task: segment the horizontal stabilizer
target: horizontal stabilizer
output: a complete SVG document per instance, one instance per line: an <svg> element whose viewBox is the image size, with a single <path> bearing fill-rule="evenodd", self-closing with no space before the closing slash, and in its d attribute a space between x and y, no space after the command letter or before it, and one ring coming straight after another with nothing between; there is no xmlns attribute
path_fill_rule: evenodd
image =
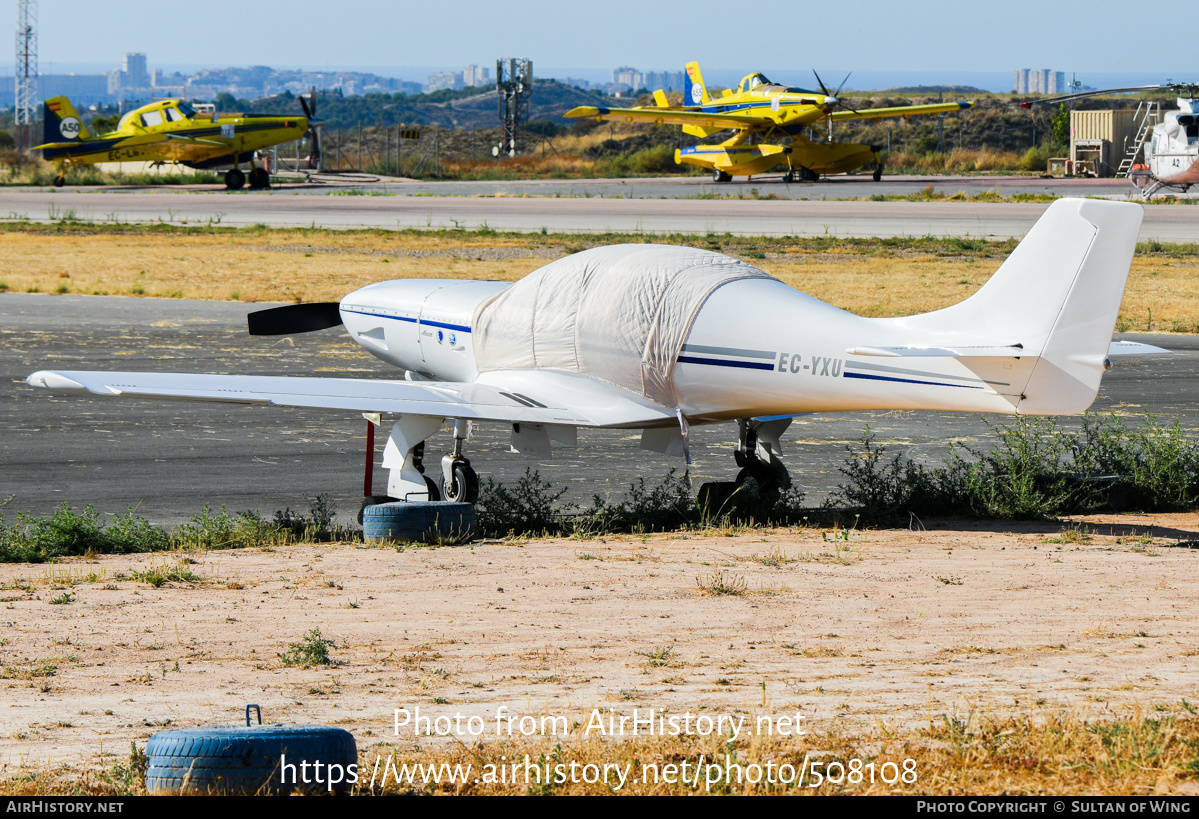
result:
<svg viewBox="0 0 1199 819"><path fill-rule="evenodd" d="M845 351L851 355L886 357L995 357L1018 358L1025 354L1021 344L1003 346L987 345L955 345L951 347L933 347L899 346L890 347L866 346L849 348Z"/></svg>
<svg viewBox="0 0 1199 819"><path fill-rule="evenodd" d="M1108 357L1119 356L1169 355L1173 353L1166 349L1143 343L1128 341L1114 341L1109 345Z"/></svg>

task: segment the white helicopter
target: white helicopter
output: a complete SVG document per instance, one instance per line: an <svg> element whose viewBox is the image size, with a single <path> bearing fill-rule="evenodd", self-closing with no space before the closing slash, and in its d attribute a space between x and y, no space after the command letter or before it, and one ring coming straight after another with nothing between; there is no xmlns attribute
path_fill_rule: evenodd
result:
<svg viewBox="0 0 1199 819"><path fill-rule="evenodd" d="M1161 121L1154 125L1151 136L1144 146L1144 162L1133 166L1129 173L1129 179L1140 191L1144 199L1149 199L1163 187L1177 188L1185 192L1192 186L1199 183L1199 89L1196 85L1169 82L1159 85L1111 89L1062 96L1036 101L1040 103L1054 103L1107 94L1170 90L1183 95L1176 99L1178 110L1165 112ZM1020 105L1027 108L1035 103L1025 102Z"/></svg>
<svg viewBox="0 0 1199 819"><path fill-rule="evenodd" d="M642 448L689 458L689 428L696 424L736 422L738 483L753 477L762 485L786 486L779 439L796 414L858 410L920 409L1029 414L1082 413L1092 402L1112 356L1163 353L1159 347L1111 340L1144 210L1138 204L1066 198L1053 203L991 279L969 299L946 309L902 318L862 318L803 294L740 260L712 251L660 245L619 245L592 249L552 262L514 284L482 281L408 280L373 283L334 303L293 305L254 312L248 316L251 334L292 334L342 325L366 351L404 370L403 380L39 370L26 378L29 385L75 395L262 404L361 412L376 426L386 413L396 416L384 451L389 501L476 500L478 480L462 449L472 422L510 424L513 449L545 458L554 443L574 444L578 427L642 429ZM424 473L424 442L448 420L453 423L453 450L443 458L439 481Z"/></svg>

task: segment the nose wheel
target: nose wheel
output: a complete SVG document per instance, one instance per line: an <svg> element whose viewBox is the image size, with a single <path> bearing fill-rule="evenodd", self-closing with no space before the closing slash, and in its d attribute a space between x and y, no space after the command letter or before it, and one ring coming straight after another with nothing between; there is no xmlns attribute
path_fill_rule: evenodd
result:
<svg viewBox="0 0 1199 819"><path fill-rule="evenodd" d="M452 452L442 458L442 473L439 483L442 497L448 501L474 503L479 497L479 485L477 473L473 470L468 459L462 455L463 444L469 434L469 422L461 420L454 420L454 439Z"/></svg>
<svg viewBox="0 0 1199 819"><path fill-rule="evenodd" d="M443 474L440 480L440 487L442 498L448 501L474 503L479 497L479 487L477 474L472 468L468 459L461 457L446 456L448 465L443 458ZM446 475L450 475L448 481Z"/></svg>

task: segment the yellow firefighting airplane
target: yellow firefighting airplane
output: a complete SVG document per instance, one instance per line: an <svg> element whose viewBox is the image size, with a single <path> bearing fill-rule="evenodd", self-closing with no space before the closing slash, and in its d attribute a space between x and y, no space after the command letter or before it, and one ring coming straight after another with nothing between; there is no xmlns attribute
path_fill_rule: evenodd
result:
<svg viewBox="0 0 1199 819"><path fill-rule="evenodd" d="M785 162L787 168L784 181L813 180L824 174L848 173L874 161L874 180L881 179L882 165L878 146L810 140L803 132L823 122L829 135L833 120L872 119L946 113L972 108L973 102L963 102L853 110L833 110L844 103L820 81L820 92L775 84L760 73L745 75L736 91L726 89L721 97L710 97L697 62L687 63L683 106L670 106L663 90L654 91L655 106L627 108L576 107L564 117L682 125L685 133L702 138L730 128L736 132L720 144L703 144L675 150L675 163L685 163L711 169L714 181L726 182L738 175L750 176L764 173Z"/></svg>
<svg viewBox="0 0 1199 819"><path fill-rule="evenodd" d="M311 131L312 151L309 161L311 167L319 166L318 122L314 118L315 94L312 109L302 95L300 101L306 116L276 116L238 113L232 114L202 113L181 100L172 99L156 101L129 112L122 117L115 132L92 136L66 97L55 97L44 102L44 144L35 147L47 161L57 162L60 170L53 184L64 186L66 173L71 166L111 162L176 162L191 168L202 169L231 166L224 178L227 189L236 190L245 186L247 175L239 168L244 162L250 165L248 180L251 188L267 188L270 184L270 172L254 163L255 151L299 139Z"/></svg>

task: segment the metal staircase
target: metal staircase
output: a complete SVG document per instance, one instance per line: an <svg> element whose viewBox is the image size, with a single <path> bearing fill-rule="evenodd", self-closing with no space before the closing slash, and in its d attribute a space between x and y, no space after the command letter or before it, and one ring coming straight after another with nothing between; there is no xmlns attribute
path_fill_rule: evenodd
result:
<svg viewBox="0 0 1199 819"><path fill-rule="evenodd" d="M1134 115L1133 126L1124 138L1124 154L1116 173L1117 177L1128 177L1134 164L1141 155L1144 146L1151 136L1155 125L1161 121L1161 110L1159 102L1141 101Z"/></svg>

